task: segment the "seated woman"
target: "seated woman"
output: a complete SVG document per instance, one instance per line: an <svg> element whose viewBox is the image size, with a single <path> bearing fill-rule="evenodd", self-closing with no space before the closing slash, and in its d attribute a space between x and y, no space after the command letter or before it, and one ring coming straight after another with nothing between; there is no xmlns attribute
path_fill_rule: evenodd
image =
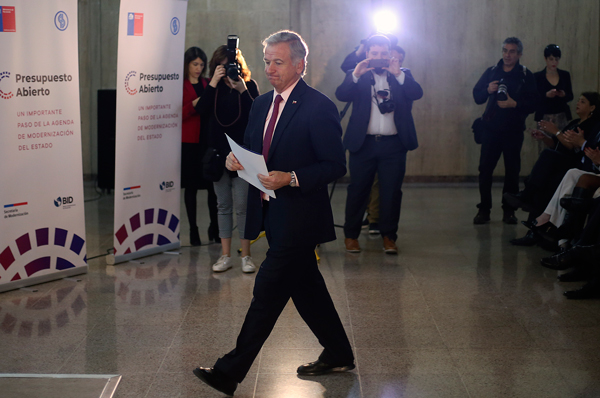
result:
<svg viewBox="0 0 600 398"><path fill-rule="evenodd" d="M532 223L534 219L542 213L566 173L570 169L575 168L592 171L592 165L585 155L582 149L587 146L596 146L600 138L598 134L600 130L600 112L594 113L595 109L600 105L600 95L596 92L583 92L577 103L576 112L579 118L570 122L564 129L559 129L554 123L546 121L539 121L539 130L534 133L534 138L543 139L555 149L547 149L542 152L525 183L525 189L517 194L504 194L505 202L516 208L520 208L531 213L527 222ZM534 245L535 241L533 234L529 233L523 238L515 239L510 242L517 245Z"/></svg>
<svg viewBox="0 0 600 398"><path fill-rule="evenodd" d="M532 231L537 232L539 236L551 243L557 243L563 248L583 227L588 209L591 205L591 198L600 196L600 177L596 174L600 165L600 150L596 149L586 148L585 152L593 161L596 173L577 169L572 169L568 171L543 213L536 218L535 225L529 225Z"/></svg>

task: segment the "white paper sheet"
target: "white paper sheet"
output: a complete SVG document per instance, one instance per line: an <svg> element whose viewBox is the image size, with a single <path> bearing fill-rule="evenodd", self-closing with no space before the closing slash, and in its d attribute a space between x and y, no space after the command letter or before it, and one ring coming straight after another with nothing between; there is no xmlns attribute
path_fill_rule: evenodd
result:
<svg viewBox="0 0 600 398"><path fill-rule="evenodd" d="M273 198L276 198L275 192L264 187L258 178L258 174L268 175L268 170L264 158L261 154L257 154L239 145L227 135L226 135L233 154L244 168L244 170L238 170L238 176L268 195Z"/></svg>

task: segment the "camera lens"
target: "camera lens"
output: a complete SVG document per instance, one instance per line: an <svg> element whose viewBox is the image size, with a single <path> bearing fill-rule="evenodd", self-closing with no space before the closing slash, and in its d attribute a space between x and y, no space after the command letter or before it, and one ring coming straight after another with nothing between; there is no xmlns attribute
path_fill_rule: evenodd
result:
<svg viewBox="0 0 600 398"><path fill-rule="evenodd" d="M231 63L226 66L226 73L228 77L235 81L238 81L239 79L240 72L240 68L238 64L236 63Z"/></svg>

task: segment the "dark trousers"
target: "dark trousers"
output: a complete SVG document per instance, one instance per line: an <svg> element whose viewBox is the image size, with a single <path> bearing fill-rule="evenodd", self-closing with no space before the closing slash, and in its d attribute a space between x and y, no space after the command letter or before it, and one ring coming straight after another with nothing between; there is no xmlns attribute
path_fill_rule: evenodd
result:
<svg viewBox="0 0 600 398"><path fill-rule="evenodd" d="M295 247L284 247L271 245L265 259L257 273L253 293L253 298L237 341L235 349L216 361L214 367L231 379L239 382L243 380L290 298L301 316L324 348L319 358L323 363L345 365L355 362L351 346L318 267L313 246ZM271 230L266 223L267 238L271 244Z"/></svg>
<svg viewBox="0 0 600 398"><path fill-rule="evenodd" d="M402 198L402 186L406 168L406 159L407 153L397 136L378 137L367 134L363 145L358 152L350 153L349 162L349 168L351 181L347 190L344 231L345 237L355 239L359 237L363 218L368 202L375 175L377 174L379 182L379 198L380 202L379 219L379 226L381 235L396 241Z"/></svg>
<svg viewBox="0 0 600 398"><path fill-rule="evenodd" d="M594 199L594 204L589 214L590 214L586 225L581 234L577 243L577 245L586 246L594 245L600 243L600 198Z"/></svg>
<svg viewBox="0 0 600 398"><path fill-rule="evenodd" d="M190 227L190 230L197 228L197 196L198 188L184 188L184 201ZM217 204L217 198L212 183L206 188L207 192L207 202L209 211L210 223L210 227L215 229L216 233L215 236L218 236L218 227Z"/></svg>
<svg viewBox="0 0 600 398"><path fill-rule="evenodd" d="M525 188L523 192L524 199L530 204L533 210L530 215L535 219L544 211L566 173L569 169L578 167L577 161L561 152L550 149L545 149L541 153L525 183Z"/></svg>
<svg viewBox="0 0 600 398"><path fill-rule="evenodd" d="M518 193L519 189L519 177L521 161L520 154L524 137L522 131L493 132L486 130L482 135L481 153L479 167L479 177L480 203L476 206L482 210L490 210L492 207L492 199L491 190L493 179L493 172L502 154L504 158L505 173L503 193Z"/></svg>

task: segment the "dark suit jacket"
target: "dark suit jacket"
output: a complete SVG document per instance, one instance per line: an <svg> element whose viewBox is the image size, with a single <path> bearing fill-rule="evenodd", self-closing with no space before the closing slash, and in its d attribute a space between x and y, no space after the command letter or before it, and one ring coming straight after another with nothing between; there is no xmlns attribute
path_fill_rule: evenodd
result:
<svg viewBox="0 0 600 398"><path fill-rule="evenodd" d="M329 98L306 84L301 78L287 100L277 124L269 152L267 166L268 170L288 172L295 171L299 182L299 187L283 187L275 191L277 199L270 199L267 224L271 230L266 232L271 246L276 245L287 247L310 246L336 239L333 218L326 185L341 177L346 173L345 156L341 140L342 131L337 108ZM262 152L264 126L273 97L273 90L256 98L252 107L245 135L244 143L251 150L257 153ZM259 190L251 185L249 189L245 236L250 239L256 238L262 229L262 203Z"/></svg>
<svg viewBox="0 0 600 398"><path fill-rule="evenodd" d="M353 102L353 109L343 141L345 148L352 152L359 151L365 139L371 114L373 75L369 72L363 74L354 84L351 70L347 72L345 80L336 90L336 98L342 102ZM411 114L413 101L419 99L424 95L421 87L414 79L408 70L403 69L406 73L404 84L400 85L394 76L388 73L388 81L392 95L392 99L395 104L394 119L399 139L406 150L413 150L419 147L414 122Z"/></svg>

